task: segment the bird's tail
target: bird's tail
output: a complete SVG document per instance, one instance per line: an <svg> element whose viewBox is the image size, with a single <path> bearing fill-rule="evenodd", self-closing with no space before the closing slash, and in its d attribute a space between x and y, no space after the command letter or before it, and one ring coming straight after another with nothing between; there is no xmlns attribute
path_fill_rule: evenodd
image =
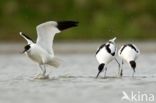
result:
<svg viewBox="0 0 156 103"><path fill-rule="evenodd" d="M50 65L56 68L58 68L60 65L62 60L56 57L53 57L48 63L48 65Z"/></svg>

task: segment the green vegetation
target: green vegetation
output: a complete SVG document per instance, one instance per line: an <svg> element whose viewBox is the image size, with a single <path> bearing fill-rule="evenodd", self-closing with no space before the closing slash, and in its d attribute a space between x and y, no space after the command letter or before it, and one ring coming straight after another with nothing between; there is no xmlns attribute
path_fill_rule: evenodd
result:
<svg viewBox="0 0 156 103"><path fill-rule="evenodd" d="M22 31L28 34L35 39L36 35L36 25L46 21L53 20L76 20L80 22L79 27L70 30L63 33L65 35L60 35L56 38L60 40L76 39L77 40L90 40L105 39L116 36L122 39L134 39L145 40L156 39L156 0L0 0L0 41L16 41L22 39L18 35L18 31Z"/></svg>

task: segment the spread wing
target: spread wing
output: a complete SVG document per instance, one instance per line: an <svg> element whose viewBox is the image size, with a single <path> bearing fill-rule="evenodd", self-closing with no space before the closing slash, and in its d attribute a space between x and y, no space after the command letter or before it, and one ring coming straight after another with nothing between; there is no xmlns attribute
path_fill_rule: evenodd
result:
<svg viewBox="0 0 156 103"><path fill-rule="evenodd" d="M38 37L37 38L37 42L36 43L48 52L48 53L53 54L53 48L52 50L53 41L55 34L60 32L60 31L57 27L57 22L53 21L48 21L50 22L46 22L37 26L36 29L37 29L37 33Z"/></svg>
<svg viewBox="0 0 156 103"><path fill-rule="evenodd" d="M53 54L53 50L52 47L55 34L61 32L61 31L71 27L73 27L77 26L78 22L72 21L62 21L58 22L54 21L48 21L50 22L46 22L41 24L36 27L37 31L38 38L37 39L37 44L47 51L48 53Z"/></svg>

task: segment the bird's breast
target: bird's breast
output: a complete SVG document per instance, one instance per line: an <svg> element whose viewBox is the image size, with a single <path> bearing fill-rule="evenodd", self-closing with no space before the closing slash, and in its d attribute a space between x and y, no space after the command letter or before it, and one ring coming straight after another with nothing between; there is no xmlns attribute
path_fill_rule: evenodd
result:
<svg viewBox="0 0 156 103"><path fill-rule="evenodd" d="M27 52L28 57L34 61L40 64L45 64L47 62L47 58L45 57L47 57L45 52L39 48L31 48L30 52Z"/></svg>

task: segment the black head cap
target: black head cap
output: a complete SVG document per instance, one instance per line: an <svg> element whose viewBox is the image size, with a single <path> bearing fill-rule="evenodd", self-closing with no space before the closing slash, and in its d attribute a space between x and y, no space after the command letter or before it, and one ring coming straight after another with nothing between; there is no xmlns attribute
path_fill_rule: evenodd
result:
<svg viewBox="0 0 156 103"><path fill-rule="evenodd" d="M134 71L135 71L136 66L136 62L134 61L130 61L130 64Z"/></svg>
<svg viewBox="0 0 156 103"><path fill-rule="evenodd" d="M102 71L104 67L105 64L103 63L99 65L98 69L99 71L96 77L97 78Z"/></svg>
<svg viewBox="0 0 156 103"><path fill-rule="evenodd" d="M76 21L58 21L57 24L58 22L57 28L62 31L62 30L66 30L65 29L78 26L78 22Z"/></svg>
<svg viewBox="0 0 156 103"><path fill-rule="evenodd" d="M30 44L29 44L25 46L24 49L23 53L29 50L30 48Z"/></svg>

